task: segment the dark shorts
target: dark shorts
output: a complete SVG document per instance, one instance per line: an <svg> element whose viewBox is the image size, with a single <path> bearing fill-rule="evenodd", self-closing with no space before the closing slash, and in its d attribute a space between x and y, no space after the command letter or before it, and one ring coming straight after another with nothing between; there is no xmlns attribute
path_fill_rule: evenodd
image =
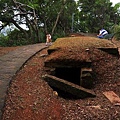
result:
<svg viewBox="0 0 120 120"><path fill-rule="evenodd" d="M98 38L103 39L104 39L105 36L109 34L105 34L105 35L98 36Z"/></svg>

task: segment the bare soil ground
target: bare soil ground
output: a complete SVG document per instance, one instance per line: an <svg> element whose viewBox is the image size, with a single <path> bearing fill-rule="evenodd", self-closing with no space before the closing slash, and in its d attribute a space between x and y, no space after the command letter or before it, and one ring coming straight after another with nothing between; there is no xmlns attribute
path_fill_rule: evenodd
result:
<svg viewBox="0 0 120 120"><path fill-rule="evenodd" d="M116 79L115 73L116 75L116 60L115 57L110 56L109 63L108 65L106 60L106 64L100 63L98 63L102 65L98 65L99 69L102 72L98 74L99 78L99 82L95 84L95 86L92 90L98 95L94 98L76 99L67 99L63 98L55 91L42 79L42 75L46 74L46 69L48 69L44 67L44 62L45 58L42 54L47 54L47 49L44 49L29 60L22 68L13 78L11 82L10 87L8 90L8 95L6 101L6 103L4 109L3 120L120 120L120 106L112 104L103 94L103 92L107 91L111 91L115 92L120 98L120 84L117 84L120 82L119 80L116 84L115 78ZM0 55L6 54L8 52L17 48L2 48L1 46L0 51ZM114 41L117 45L119 48L120 46L120 42ZM109 68L107 72L106 68ZM119 59L118 61L120 65L120 63Z"/></svg>

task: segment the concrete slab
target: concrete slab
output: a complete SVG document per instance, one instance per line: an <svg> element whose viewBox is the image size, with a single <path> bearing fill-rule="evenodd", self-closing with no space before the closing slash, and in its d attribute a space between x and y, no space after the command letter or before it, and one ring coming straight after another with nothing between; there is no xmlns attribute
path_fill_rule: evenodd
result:
<svg viewBox="0 0 120 120"><path fill-rule="evenodd" d="M51 75L46 74L46 75L43 76L44 80L47 82L48 82L49 85L53 87L57 88L61 90L71 94L79 98L94 97L96 96L94 92L92 90L86 89L80 86L75 84L62 79L56 77Z"/></svg>

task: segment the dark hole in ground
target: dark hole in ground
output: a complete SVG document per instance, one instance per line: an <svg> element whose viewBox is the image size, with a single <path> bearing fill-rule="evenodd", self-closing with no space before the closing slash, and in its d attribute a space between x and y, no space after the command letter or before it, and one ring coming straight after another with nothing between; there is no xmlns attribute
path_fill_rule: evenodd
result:
<svg viewBox="0 0 120 120"><path fill-rule="evenodd" d="M80 78L81 68L74 68L70 67L72 68L56 68L55 71L55 76L62 79L66 80L75 84L80 85ZM52 86L53 90L57 91L59 96L65 99L78 99L78 97L74 95L67 92L66 92L54 87L53 88Z"/></svg>
<svg viewBox="0 0 120 120"><path fill-rule="evenodd" d="M80 73L81 69L79 68L56 68L55 71L55 76L62 79L66 80L75 84L80 85Z"/></svg>

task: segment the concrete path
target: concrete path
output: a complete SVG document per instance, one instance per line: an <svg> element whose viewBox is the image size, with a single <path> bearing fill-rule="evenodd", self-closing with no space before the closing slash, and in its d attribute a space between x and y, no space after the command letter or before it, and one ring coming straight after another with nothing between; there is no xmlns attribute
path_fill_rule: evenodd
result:
<svg viewBox="0 0 120 120"><path fill-rule="evenodd" d="M26 61L34 55L41 50L46 47L45 44L46 43L40 43L38 44L23 46L0 57L0 120L1 120L2 116L2 110L4 106L5 99L7 91L7 89L9 86L10 82L12 79L12 78L16 73L22 66Z"/></svg>

